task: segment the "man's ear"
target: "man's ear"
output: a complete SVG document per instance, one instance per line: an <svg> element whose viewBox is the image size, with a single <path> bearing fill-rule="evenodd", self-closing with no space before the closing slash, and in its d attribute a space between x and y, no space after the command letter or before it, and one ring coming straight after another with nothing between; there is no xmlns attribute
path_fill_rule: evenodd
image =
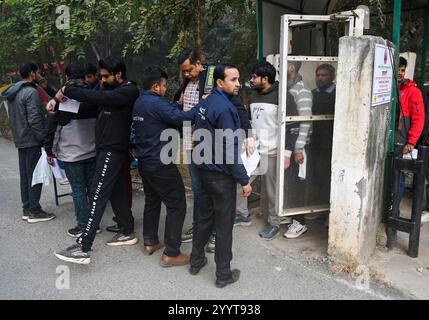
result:
<svg viewBox="0 0 429 320"><path fill-rule="evenodd" d="M221 79L217 79L216 82L216 83L217 86L215 87L220 88L221 88L223 83Z"/></svg>
<svg viewBox="0 0 429 320"><path fill-rule="evenodd" d="M158 93L160 88L160 87L159 83L156 83L152 85L151 90L152 91Z"/></svg>
<svg viewBox="0 0 429 320"><path fill-rule="evenodd" d="M116 81L118 81L122 79L122 73L120 70L116 75L115 73L115 77Z"/></svg>

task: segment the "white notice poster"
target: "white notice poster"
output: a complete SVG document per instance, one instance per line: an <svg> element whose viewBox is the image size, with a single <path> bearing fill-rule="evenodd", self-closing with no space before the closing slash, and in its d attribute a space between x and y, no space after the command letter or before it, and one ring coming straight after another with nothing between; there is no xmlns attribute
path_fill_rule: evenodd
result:
<svg viewBox="0 0 429 320"><path fill-rule="evenodd" d="M376 44L375 51L374 70L373 77L372 100L371 106L376 106L387 103L391 101L393 73L392 65L393 53L389 52L389 50L387 46Z"/></svg>

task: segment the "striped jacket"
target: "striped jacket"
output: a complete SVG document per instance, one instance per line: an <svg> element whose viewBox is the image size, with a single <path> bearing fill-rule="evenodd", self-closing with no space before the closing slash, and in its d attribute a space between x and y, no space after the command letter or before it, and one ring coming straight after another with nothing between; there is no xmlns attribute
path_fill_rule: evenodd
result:
<svg viewBox="0 0 429 320"><path fill-rule="evenodd" d="M296 114L294 108L287 108L287 115L290 116L296 115L300 116L312 116L312 94L310 90L305 87L304 83L300 74L298 74L297 78L291 81L288 81L288 92L293 98L293 102L296 106ZM293 151L290 147L286 149L286 156L290 156L292 152L302 152L304 148L309 141L312 130L312 122L299 122L299 129L296 129L298 136L295 143ZM298 124L295 122L288 122L286 127L293 127ZM291 105L291 102L287 101L288 107ZM294 132L294 129L290 129L290 131Z"/></svg>

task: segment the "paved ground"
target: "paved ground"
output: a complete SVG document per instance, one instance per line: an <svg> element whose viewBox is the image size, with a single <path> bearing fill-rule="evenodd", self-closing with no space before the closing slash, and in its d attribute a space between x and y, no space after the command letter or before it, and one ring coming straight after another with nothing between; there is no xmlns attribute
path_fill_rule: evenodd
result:
<svg viewBox="0 0 429 320"><path fill-rule="evenodd" d="M417 297L420 299L429 299L429 221L421 225L420 236L419 253L417 258L412 258L407 255L409 235L403 232L398 232L398 238L396 247L389 252L383 247L377 248L370 262L370 267L384 276L386 282L390 283L391 285ZM401 215L406 218L410 218L411 214L411 209L412 203L411 194L407 194L401 203Z"/></svg>
<svg viewBox="0 0 429 320"><path fill-rule="evenodd" d="M52 186L45 187L42 198L44 208L56 214L57 218L49 223L29 224L21 220L17 152L9 142L0 139L0 295L0 299L200 299L342 299L404 299L411 298L383 285L370 283L369 289L358 289L353 280L329 273L326 262L311 252L327 246L323 241L323 227L314 227L301 241L301 246L280 237L270 242L260 240L257 234L264 222L258 218L252 227L239 227L234 229L233 266L241 269L242 275L238 282L223 289L216 289L215 284L213 255L209 255L209 264L196 276L191 276L186 267L164 269L159 266L160 252L148 257L141 253L142 243L127 248L112 248L104 244L113 235L105 231L97 236L92 255L92 262L89 266L67 265L54 257L53 252L74 243L66 234L66 230L74 225L73 205L70 197L62 198L59 207L55 206ZM134 215L136 219L136 232L141 238L142 228L143 193L137 190L134 195ZM65 275L62 270L68 270L70 276L69 289L59 290L57 286ZM102 228L110 224L112 215L109 207L102 222ZM184 253L190 253L191 244L187 243L182 246ZM189 208L185 226L189 226L191 217ZM163 229L165 213L162 214L161 229Z"/></svg>

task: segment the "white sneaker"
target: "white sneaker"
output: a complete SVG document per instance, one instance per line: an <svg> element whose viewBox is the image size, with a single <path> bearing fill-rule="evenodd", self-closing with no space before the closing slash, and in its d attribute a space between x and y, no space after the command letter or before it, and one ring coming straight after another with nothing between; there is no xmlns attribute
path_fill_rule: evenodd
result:
<svg viewBox="0 0 429 320"><path fill-rule="evenodd" d="M293 220L293 222L289 227L287 231L284 235L285 238L292 239L297 238L303 234L307 231L307 229L306 225L303 225L298 222L299 221Z"/></svg>
<svg viewBox="0 0 429 320"><path fill-rule="evenodd" d="M421 223L424 223L429 222L429 212L427 211L423 211L421 217Z"/></svg>
<svg viewBox="0 0 429 320"><path fill-rule="evenodd" d="M292 218L291 218L287 216L284 216L279 219L281 219L280 224L291 224L292 222Z"/></svg>

